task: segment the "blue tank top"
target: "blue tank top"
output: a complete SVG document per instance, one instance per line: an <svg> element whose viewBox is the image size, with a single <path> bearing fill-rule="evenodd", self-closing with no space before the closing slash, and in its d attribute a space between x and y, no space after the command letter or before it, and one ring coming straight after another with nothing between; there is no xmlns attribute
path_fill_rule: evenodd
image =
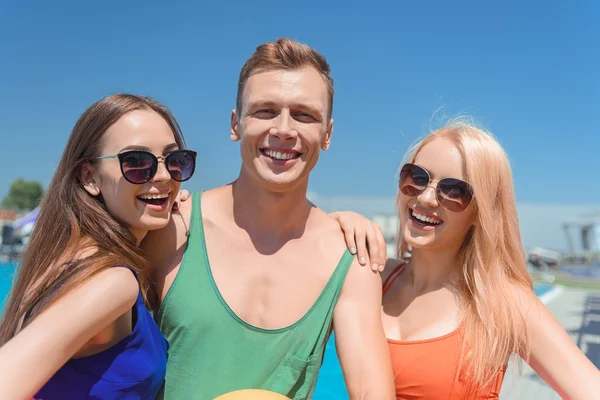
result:
<svg viewBox="0 0 600 400"><path fill-rule="evenodd" d="M161 388L165 379L168 344L143 302L140 292L132 310L133 318L133 328L130 334L112 347L94 355L70 360L54 375L36 395L35 399L45 400L84 399L106 400L111 399L136 400L154 399Z"/></svg>

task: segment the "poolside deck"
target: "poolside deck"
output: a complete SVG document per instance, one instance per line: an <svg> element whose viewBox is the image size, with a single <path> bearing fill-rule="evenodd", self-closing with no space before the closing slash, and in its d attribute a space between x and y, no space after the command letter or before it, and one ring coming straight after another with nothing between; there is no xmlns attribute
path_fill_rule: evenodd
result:
<svg viewBox="0 0 600 400"><path fill-rule="evenodd" d="M561 293L547 301L548 307L570 335L573 340L596 366L600 368L600 292L594 292L564 288ZM561 399L534 371L525 364L522 376L518 376L516 371L509 369L504 382L500 398L508 400L526 400L530 399L539 400Z"/></svg>

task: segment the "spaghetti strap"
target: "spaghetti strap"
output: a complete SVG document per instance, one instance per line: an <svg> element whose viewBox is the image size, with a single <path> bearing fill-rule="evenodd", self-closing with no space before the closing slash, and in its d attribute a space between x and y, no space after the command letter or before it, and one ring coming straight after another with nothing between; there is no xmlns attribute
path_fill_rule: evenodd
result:
<svg viewBox="0 0 600 400"><path fill-rule="evenodd" d="M394 270L388 276L385 280L383 284L383 293L381 294L385 294L393 284L397 278L401 275L404 269L405 269L406 263L402 262L394 268Z"/></svg>

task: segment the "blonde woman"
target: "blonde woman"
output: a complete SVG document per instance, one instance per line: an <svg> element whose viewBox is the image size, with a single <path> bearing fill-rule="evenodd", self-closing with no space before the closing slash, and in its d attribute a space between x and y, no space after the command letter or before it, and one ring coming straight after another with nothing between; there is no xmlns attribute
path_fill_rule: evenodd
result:
<svg viewBox="0 0 600 400"><path fill-rule="evenodd" d="M551 313L536 297L524 261L509 164L503 149L490 134L464 123L455 123L431 133L411 151L401 169L397 202L400 223L398 247L399 260L388 260L383 276L382 318L392 358L397 399L485 399L498 398L505 370L511 355L520 355L563 399L600 399L600 372L577 347ZM365 230L373 232L363 218L351 213L337 213L337 218L348 237L365 237Z"/></svg>

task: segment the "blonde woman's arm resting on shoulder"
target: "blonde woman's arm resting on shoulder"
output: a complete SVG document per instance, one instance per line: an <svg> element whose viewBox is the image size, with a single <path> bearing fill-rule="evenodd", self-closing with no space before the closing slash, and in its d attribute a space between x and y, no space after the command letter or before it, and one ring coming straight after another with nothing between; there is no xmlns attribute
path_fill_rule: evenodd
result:
<svg viewBox="0 0 600 400"><path fill-rule="evenodd" d="M333 322L336 341L336 347L350 399L373 400L395 399L392 368L388 347L381 321L381 280L379 274L367 268L360 267L355 259L350 267L337 305L334 311Z"/></svg>
<svg viewBox="0 0 600 400"><path fill-rule="evenodd" d="M63 296L34 318L31 323L4 345L0 349L0 392L2 398L13 399L29 399L71 358L88 342L97 334L131 309L135 303L139 291L137 279L129 269L122 267L114 267L101 272L84 284Z"/></svg>
<svg viewBox="0 0 600 400"><path fill-rule="evenodd" d="M527 327L531 341L529 365L564 399L583 400L600 399L600 372L576 345L550 311L533 293L522 293Z"/></svg>

